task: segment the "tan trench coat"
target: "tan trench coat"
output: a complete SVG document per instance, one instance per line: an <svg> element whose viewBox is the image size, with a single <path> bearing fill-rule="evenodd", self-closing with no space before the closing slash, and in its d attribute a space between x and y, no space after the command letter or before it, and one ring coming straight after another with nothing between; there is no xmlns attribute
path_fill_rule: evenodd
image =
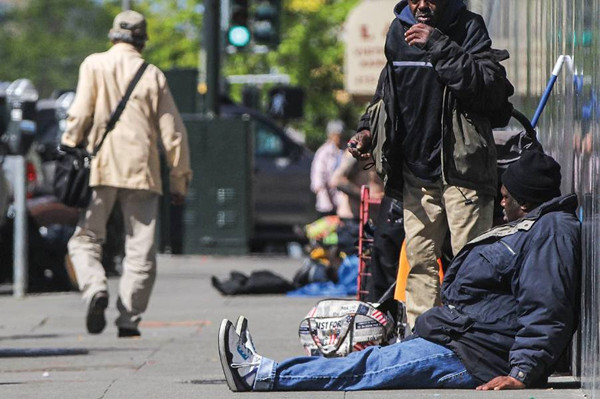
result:
<svg viewBox="0 0 600 399"><path fill-rule="evenodd" d="M100 150L92 162L90 185L147 190L162 194L158 142L159 136L165 149L170 172L170 193L185 195L191 178L187 133L168 87L164 74L155 66L149 65L134 90L116 126L108 135ZM64 145L73 146L87 142L88 152L100 141L111 114L121 99L134 75L143 61L141 54L131 44L117 43L109 51L89 55L81 65L75 100L68 112L67 126L61 141Z"/></svg>

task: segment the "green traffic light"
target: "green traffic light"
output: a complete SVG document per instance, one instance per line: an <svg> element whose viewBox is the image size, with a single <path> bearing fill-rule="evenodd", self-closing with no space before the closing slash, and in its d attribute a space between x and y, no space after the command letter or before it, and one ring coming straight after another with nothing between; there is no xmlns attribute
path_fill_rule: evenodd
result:
<svg viewBox="0 0 600 399"><path fill-rule="evenodd" d="M244 47L249 43L250 39L250 33L247 27L243 26L232 26L229 30L228 35L228 39L230 44L236 47Z"/></svg>

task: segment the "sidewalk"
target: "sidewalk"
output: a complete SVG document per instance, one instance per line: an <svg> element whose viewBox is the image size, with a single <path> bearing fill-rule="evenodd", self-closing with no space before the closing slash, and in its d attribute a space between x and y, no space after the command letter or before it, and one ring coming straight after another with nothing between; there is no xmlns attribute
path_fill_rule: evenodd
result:
<svg viewBox="0 0 600 399"><path fill-rule="evenodd" d="M177 398L235 398L252 397L285 398L433 398L504 398L567 399L584 397L583 392L575 387L571 379L558 380L553 389L504 392L487 392L444 390L351 392L316 392L237 394L231 393L225 383L217 353L217 330L222 319L228 318L235 322L239 314L247 315L256 346L263 355L277 360L303 354L297 335L298 325L317 298L290 298L283 296L222 297L211 285L210 276L226 277L231 269L246 272L268 268L290 279L302 261L281 257L249 257L237 258L160 256L159 273L149 309L140 328L143 336L139 339L117 339L113 322L116 317L115 304L118 280L110 279L111 296L106 330L95 337L85 332L85 307L76 292L27 296L21 301L7 295L0 295L0 397L4 399L23 398L65 399L70 398L126 399Z"/></svg>

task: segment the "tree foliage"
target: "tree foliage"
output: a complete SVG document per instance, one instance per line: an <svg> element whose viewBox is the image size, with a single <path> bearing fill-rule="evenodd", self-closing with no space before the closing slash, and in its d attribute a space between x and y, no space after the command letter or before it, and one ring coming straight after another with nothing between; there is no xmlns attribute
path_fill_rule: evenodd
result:
<svg viewBox="0 0 600 399"><path fill-rule="evenodd" d="M201 10L202 0L136 0L135 9L145 15L148 23L148 31L149 39L144 55L147 60L162 69L179 68L198 68L200 41L202 29L202 17Z"/></svg>
<svg viewBox="0 0 600 399"><path fill-rule="evenodd" d="M246 51L224 56L223 74L255 74L275 71L290 75L292 84L305 88L305 118L292 122L295 127L305 132L308 145L314 149L325 139L325 125L329 119L344 119L348 128L353 128L362 109L348 101L343 91L343 24L349 12L360 0L283 0L284 10L282 17L282 41L276 50L263 54L256 54ZM110 48L107 34L115 15L121 11L122 0L19 0L18 5L0 14L0 80L10 81L22 77L30 78L45 97L55 89L74 88L77 81L79 65L87 55ZM144 55L152 63L163 69L178 67L198 67L202 33L202 0L134 0L133 8L143 13L148 20L149 40ZM234 97L240 98L240 87L232 87Z"/></svg>
<svg viewBox="0 0 600 399"><path fill-rule="evenodd" d="M20 78L28 78L32 80L42 95L48 95L55 89L72 88L76 86L79 65L85 56L92 52L105 50L108 46L107 29L110 25L112 17L105 8L92 1L86 0L29 0L26 4L22 3L18 6L7 10L3 16L0 31L0 80L10 81Z"/></svg>
<svg viewBox="0 0 600 399"><path fill-rule="evenodd" d="M293 1L284 2L285 7L282 19L282 40L277 50L264 54L254 54L247 52L242 52L229 56L226 62L226 74L242 74L267 73L275 68L278 72L289 74L293 85L297 85L305 89L305 116L302 121L295 122L298 128L306 133L307 144L314 149L325 139L325 126L329 119L342 119L350 130L356 125L361 109L344 98L343 94L343 76L344 48L342 38L344 21L352 8L357 4L360 0L330 0L321 2L320 7L308 7L300 11Z"/></svg>
<svg viewBox="0 0 600 399"><path fill-rule="evenodd" d="M1 17L0 36L0 80L9 81L24 77L32 80L42 95L47 96L55 89L75 88L77 82L79 65L88 54L109 49L110 45L107 35L115 15L121 11L122 0L30 0L21 2L16 7L8 8ZM135 9L143 13L147 18L150 39L144 54L149 61L164 69L175 67L197 67L201 26L201 14L198 9L203 0L139 0L134 2Z"/></svg>

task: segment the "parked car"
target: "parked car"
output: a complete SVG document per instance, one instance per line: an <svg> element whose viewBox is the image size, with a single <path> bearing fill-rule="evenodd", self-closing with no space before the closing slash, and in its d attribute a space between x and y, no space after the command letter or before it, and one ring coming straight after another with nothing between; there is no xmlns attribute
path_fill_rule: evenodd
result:
<svg viewBox="0 0 600 399"><path fill-rule="evenodd" d="M58 201L53 193L52 183L54 178L55 154L61 135L61 120L66 117L66 109L70 105L61 103L68 95L52 98L39 100L36 105L36 131L33 143L25 157L26 164L28 227L29 291L33 292L70 290L76 288L76 280L67 256L67 242L73 233L79 217L79 210L66 206ZM13 217L8 217L0 225L0 282L8 282L12 280L13 238ZM120 219L109 223L107 238L103 253L103 263L108 275L115 274L123 252L121 237L122 231L117 231L112 234L113 226L120 226ZM15 157L5 157L0 168L0 186L6 182L6 187L0 188L0 206L4 198L10 205L13 190L10 183L15 173Z"/></svg>

